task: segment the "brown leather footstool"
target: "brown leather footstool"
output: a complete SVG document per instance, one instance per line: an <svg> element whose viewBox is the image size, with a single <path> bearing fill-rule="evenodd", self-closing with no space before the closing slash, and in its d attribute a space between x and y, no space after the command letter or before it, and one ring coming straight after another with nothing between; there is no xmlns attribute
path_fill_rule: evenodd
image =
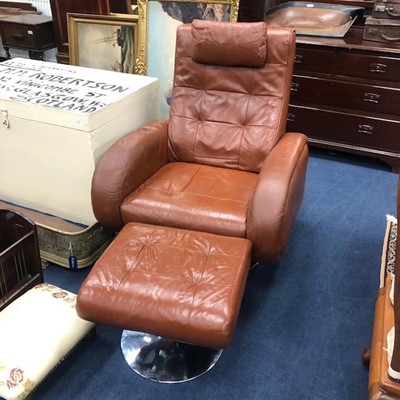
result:
<svg viewBox="0 0 400 400"><path fill-rule="evenodd" d="M224 348L230 344L233 334L250 265L251 243L248 239L221 236L213 234L129 222L122 230L96 263L79 290L77 301L77 312L80 317L93 322L119 327L127 330L144 332L182 342L209 348Z"/></svg>

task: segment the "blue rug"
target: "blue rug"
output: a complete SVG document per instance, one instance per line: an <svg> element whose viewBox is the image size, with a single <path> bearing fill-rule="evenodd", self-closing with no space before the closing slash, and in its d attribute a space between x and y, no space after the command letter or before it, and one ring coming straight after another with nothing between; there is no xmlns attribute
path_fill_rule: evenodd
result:
<svg viewBox="0 0 400 400"><path fill-rule="evenodd" d="M304 200L291 236L289 245L280 263L276 265L259 265L250 272L232 345L224 350L216 366L199 378L183 384L158 384L147 380L133 372L125 362L120 349L121 330L107 326L98 326L96 337L73 352L38 389L36 397L41 400L86 400L90 399L137 400L218 400L222 399L239 400L364 400L368 398L368 370L362 363L362 350L371 345L375 300L379 285L382 249L386 226L385 214L396 215L397 177L386 165L375 160L329 152L311 150ZM49 282L76 292L90 269L74 271L51 265L45 272L45 279Z"/></svg>

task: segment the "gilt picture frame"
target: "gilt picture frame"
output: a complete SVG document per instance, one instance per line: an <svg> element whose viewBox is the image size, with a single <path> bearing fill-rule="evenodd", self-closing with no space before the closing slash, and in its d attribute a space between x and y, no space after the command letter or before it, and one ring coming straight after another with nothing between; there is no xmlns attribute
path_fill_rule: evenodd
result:
<svg viewBox="0 0 400 400"><path fill-rule="evenodd" d="M176 30L179 25L192 22L193 19L214 20L224 22L237 22L239 6L239 0L221 0L201 1L197 0L181 1L164 0L160 1L152 0L138 0L138 48L136 64L136 73L159 78L159 91L162 117L167 117L169 110L169 102L172 85L175 52Z"/></svg>
<svg viewBox="0 0 400 400"><path fill-rule="evenodd" d="M90 14L68 13L67 18L70 63L73 65L119 72L130 73L135 73L135 66L137 55L137 32L138 22L137 17L118 15L100 15Z"/></svg>

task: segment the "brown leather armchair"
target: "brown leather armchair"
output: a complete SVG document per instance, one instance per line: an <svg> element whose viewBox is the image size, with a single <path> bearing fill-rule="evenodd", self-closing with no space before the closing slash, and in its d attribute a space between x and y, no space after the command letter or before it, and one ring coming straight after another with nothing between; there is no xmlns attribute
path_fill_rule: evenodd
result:
<svg viewBox="0 0 400 400"><path fill-rule="evenodd" d="M156 121L128 134L113 144L97 164L92 183L92 202L95 215L101 224L115 230L132 221L247 238L253 243L253 260L263 262L277 261L286 247L290 231L303 198L308 152L306 135L298 133L285 133L295 50L295 33L287 28L267 26L263 23L223 23L195 20L190 24L178 27L172 101L169 119Z"/></svg>

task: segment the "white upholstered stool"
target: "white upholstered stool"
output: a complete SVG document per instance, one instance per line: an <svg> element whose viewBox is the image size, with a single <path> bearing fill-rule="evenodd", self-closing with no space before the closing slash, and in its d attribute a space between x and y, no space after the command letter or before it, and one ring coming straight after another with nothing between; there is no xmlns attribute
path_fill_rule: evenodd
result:
<svg viewBox="0 0 400 400"><path fill-rule="evenodd" d="M94 324L78 317L75 310L76 295L45 282L34 287L22 295L0 312L0 397L9 400L24 400L32 391L73 348L77 345L80 340L92 330Z"/></svg>

